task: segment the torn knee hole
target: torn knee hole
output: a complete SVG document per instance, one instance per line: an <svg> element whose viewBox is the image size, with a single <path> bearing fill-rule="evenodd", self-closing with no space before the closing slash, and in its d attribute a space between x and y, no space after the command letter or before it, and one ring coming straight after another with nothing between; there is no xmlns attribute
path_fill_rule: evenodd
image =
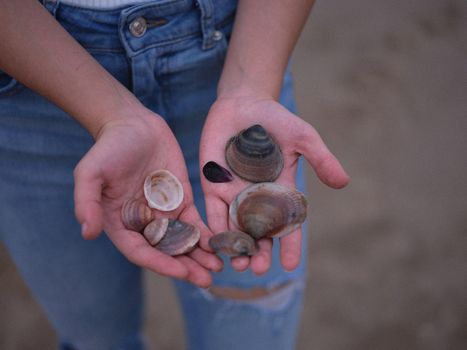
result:
<svg viewBox="0 0 467 350"><path fill-rule="evenodd" d="M289 281L282 284L270 288L264 287L243 288L231 287L226 287L214 286L210 288L210 292L214 297L236 300L241 300L245 301L258 299L266 297L274 294L278 292L291 285L294 281Z"/></svg>

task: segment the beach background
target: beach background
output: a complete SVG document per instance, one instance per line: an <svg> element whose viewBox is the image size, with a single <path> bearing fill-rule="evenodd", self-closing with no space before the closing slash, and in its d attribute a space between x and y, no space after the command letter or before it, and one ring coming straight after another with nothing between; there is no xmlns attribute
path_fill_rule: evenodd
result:
<svg viewBox="0 0 467 350"><path fill-rule="evenodd" d="M317 2L293 55L293 63L299 114L316 128L351 176L351 183L346 189L335 191L322 185L309 167L310 233L306 298L298 343L298 350L359 350L363 349L394 350L459 350L467 347L467 2L460 0L362 0L348 1L329 0ZM0 245L0 350L54 349L56 337L44 315L18 274L4 247ZM182 319L170 282L166 279L147 272L147 311L145 331L153 350L184 349Z"/></svg>

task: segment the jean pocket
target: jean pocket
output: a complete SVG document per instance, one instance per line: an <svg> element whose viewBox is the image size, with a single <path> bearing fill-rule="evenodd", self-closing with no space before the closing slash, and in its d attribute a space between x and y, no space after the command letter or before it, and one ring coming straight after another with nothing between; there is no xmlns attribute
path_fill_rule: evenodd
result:
<svg viewBox="0 0 467 350"><path fill-rule="evenodd" d="M13 95L20 91L22 86L19 82L12 77L0 70L0 98L3 97L8 97Z"/></svg>

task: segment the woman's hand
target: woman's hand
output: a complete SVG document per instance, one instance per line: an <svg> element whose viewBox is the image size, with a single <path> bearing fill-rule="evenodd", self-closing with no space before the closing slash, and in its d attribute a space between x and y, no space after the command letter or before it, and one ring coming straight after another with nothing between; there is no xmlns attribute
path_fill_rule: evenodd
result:
<svg viewBox="0 0 467 350"><path fill-rule="evenodd" d="M322 182L333 188L343 188L348 182L348 177L339 162L330 152L315 129L310 125L287 110L271 98L258 98L246 96L234 98L224 98L217 101L211 108L203 130L200 147L200 164L201 168L209 161L214 161L228 170L224 154L226 142L238 132L255 124L260 124L271 134L281 147L284 159L284 168L276 182L294 188L298 158L303 155L316 172ZM211 183L203 177L202 184L205 197L209 228L216 234L234 228L229 220L228 208L234 197L250 183L234 175L234 181L223 183ZM237 257L232 259L232 266L237 270L242 271L250 265L253 272L257 274L263 274L270 268L271 260L272 239L262 239L258 241L260 252L251 258L245 257ZM301 244L301 230L299 229L289 235L280 238L281 245L280 249L281 263L286 270L294 270L298 265L300 260Z"/></svg>
<svg viewBox="0 0 467 350"><path fill-rule="evenodd" d="M87 239L97 238L103 228L115 245L131 262L161 274L187 280L201 287L208 287L212 281L208 270L219 271L222 267L222 261L207 251L207 240L212 234L204 224L194 205L192 193L182 153L174 136L165 122L158 116L148 111L133 118L109 122L102 127L97 136L95 144L78 164L75 170L75 210L78 221L82 224L82 236ZM121 206L128 198L143 197L143 182L147 175L158 169L167 169L179 179L184 189L184 199L180 207L172 212L164 213L156 211L156 217L178 218L199 228L201 232L200 246L187 255L171 257L160 252L151 246L140 233L128 230L123 225L121 218Z"/></svg>

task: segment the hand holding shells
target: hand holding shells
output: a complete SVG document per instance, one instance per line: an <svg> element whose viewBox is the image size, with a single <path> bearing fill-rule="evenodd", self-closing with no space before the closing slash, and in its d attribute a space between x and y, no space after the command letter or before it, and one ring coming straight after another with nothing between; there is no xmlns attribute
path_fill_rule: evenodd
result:
<svg viewBox="0 0 467 350"><path fill-rule="evenodd" d="M272 243L269 237L281 234L280 243L281 262L285 269L292 270L297 267L300 259L301 243L300 226L306 216L306 202L303 195L297 195L295 189L295 176L298 158L303 155L324 183L334 188L341 188L347 184L348 177L336 158L331 154L314 128L287 110L275 101L262 98L246 97L218 100L211 109L203 131L200 149L200 166L213 162L232 173L233 179L228 182L214 182L202 175L202 184L205 195L208 223L212 231L216 233L235 231L245 231L257 241L258 253L250 258L242 256L232 259L232 266L238 270L243 270L250 266L253 271L259 274L263 273L269 268ZM256 216L259 207L259 213L270 212L264 218L256 217L251 221L251 216ZM264 190L267 192L266 199L273 195L274 201L262 199ZM255 192L254 200L247 194L250 188ZM223 236L232 241L235 237L230 233ZM281 186L281 190L275 190L275 185ZM273 201L274 206L268 206Z"/></svg>
<svg viewBox="0 0 467 350"><path fill-rule="evenodd" d="M135 108L130 115L116 123L109 122L101 130L94 145L79 163L75 170L75 208L77 219L82 225L82 235L87 239L96 238L103 229L109 238L119 251L131 262L159 274L189 281L201 287L208 287L212 280L209 271L221 269L222 263L210 250L205 238L190 253L172 256L154 248L139 231L154 218L165 217L178 220L197 228L202 239L211 234L200 218L194 204L183 155L173 134L163 119L145 109L141 110ZM166 169L176 176L183 188L184 196L179 204L178 208L161 215L162 211L148 207L143 191L145 178L156 169ZM122 218L122 208L125 204L135 214L141 215L142 220L134 220L129 218ZM165 190L156 195L156 202L165 198ZM130 229L124 227L123 220L127 220ZM172 229L179 226L172 224L166 226ZM171 247L177 242L171 242ZM192 236L196 237L196 230Z"/></svg>

